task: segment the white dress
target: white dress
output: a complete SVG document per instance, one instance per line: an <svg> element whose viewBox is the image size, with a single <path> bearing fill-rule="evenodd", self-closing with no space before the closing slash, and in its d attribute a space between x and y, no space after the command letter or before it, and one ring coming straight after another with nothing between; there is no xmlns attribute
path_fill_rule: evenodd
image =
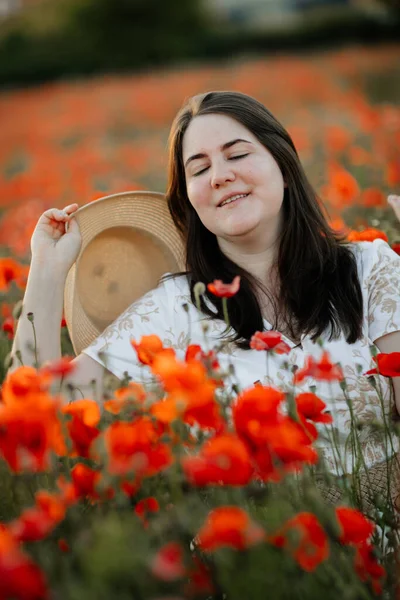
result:
<svg viewBox="0 0 400 600"><path fill-rule="evenodd" d="M267 373L265 352L253 350L241 350L230 343L218 356L223 369L233 364L235 374L229 382L237 384L242 391L257 381L278 387L284 391L293 390L293 375L291 370L295 364L301 369L308 354L318 359L324 350L328 351L333 363L340 363L346 379L348 391L356 417L363 425L359 434L365 461L368 467L382 462L393 451L385 449L381 434L367 425L373 421L382 423L382 412L378 394L363 373L376 366L372 358L370 348L383 335L400 330L400 258L384 240L377 239L372 242L359 242L350 245L356 256L364 303L363 336L355 344L348 344L343 335L338 340L328 341L328 333L322 336L323 346L313 343L309 336L301 336L301 348L283 335L283 338L292 349L289 354L268 356L269 379ZM126 371L135 381L144 382L152 380L148 367L140 365L129 339L139 340L144 335L157 334L165 346L174 347L179 358L183 358L188 344L199 344L205 349L210 349L221 342L220 334L225 329L225 322L211 319L198 310L191 302L187 277L181 276L163 282L133 304L121 315L83 352L107 367L113 374L122 379ZM296 386L296 392L310 391L310 386L316 386L315 393L325 402L334 419L340 452L347 472L352 470L351 454L346 444L350 423L350 411L339 384L316 381L308 377ZM385 407L388 416L393 409L394 399L391 379L379 376ZM317 446L321 449L330 469L336 471L330 443L325 436L327 431L321 427ZM205 337L201 324L208 321L209 328ZM265 329L271 329L271 324L265 320ZM187 303L188 313L181 306ZM102 359L97 355L103 353Z"/></svg>

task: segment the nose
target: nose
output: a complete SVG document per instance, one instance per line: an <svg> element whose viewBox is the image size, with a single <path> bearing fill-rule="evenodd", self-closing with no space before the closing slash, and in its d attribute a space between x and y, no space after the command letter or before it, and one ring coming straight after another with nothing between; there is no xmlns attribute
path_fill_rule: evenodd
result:
<svg viewBox="0 0 400 600"><path fill-rule="evenodd" d="M224 162L221 164L217 164L212 167L211 176L211 186L216 189L222 186L226 183L231 182L235 180L235 174L231 166Z"/></svg>

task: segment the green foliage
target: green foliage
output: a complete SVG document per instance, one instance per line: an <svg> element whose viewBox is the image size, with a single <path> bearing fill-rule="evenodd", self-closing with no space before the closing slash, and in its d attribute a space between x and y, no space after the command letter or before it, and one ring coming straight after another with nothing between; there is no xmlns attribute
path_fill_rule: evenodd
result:
<svg viewBox="0 0 400 600"><path fill-rule="evenodd" d="M171 63L214 58L230 58L232 54L281 50L288 51L339 44L348 41L368 43L398 39L398 20L394 11L394 19L380 21L367 14L352 9L337 15L323 16L308 15L295 27L253 30L239 26L228 26L213 19L212 10L207 9L203 0L82 0L43 0L39 5L11 20L0 28L0 83L17 85L71 76L77 76L103 72L134 70L167 65Z"/></svg>
<svg viewBox="0 0 400 600"><path fill-rule="evenodd" d="M15 20L0 36L0 81L11 83L35 81L66 75L83 74L109 69L142 68L151 65L164 64L176 59L193 56L201 43L206 27L206 21L198 0L187 2L176 0L165 2L161 0L72 0L68 2L57 3L57 14L47 20L47 24L41 27L36 22L47 9L53 14L55 8L44 3L34 12Z"/></svg>

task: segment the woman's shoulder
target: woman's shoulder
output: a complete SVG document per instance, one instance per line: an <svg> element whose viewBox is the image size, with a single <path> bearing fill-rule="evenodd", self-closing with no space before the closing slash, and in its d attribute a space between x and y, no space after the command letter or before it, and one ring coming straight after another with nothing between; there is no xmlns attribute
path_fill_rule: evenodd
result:
<svg viewBox="0 0 400 600"><path fill-rule="evenodd" d="M154 298L165 298L171 306L175 306L180 303L190 302L190 290L189 275L183 274L165 273L160 279L157 288L151 291Z"/></svg>
<svg viewBox="0 0 400 600"><path fill-rule="evenodd" d="M400 257L390 246L387 241L379 238L370 241L351 242L349 245L355 256L360 277L362 281L366 281L377 272L385 269L400 273Z"/></svg>

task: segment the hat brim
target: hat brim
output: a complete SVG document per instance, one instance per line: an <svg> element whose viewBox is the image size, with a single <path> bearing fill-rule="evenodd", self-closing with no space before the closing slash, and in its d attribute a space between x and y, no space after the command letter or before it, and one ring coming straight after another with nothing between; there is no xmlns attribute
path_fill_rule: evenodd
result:
<svg viewBox="0 0 400 600"><path fill-rule="evenodd" d="M67 275L64 293L64 313L74 351L77 355L94 341L110 323L135 301L157 285L160 278L166 272L178 272L184 269L184 252L182 239L171 218L164 194L144 191L133 191L106 196L84 206L74 214L81 232L82 242L79 256Z"/></svg>

